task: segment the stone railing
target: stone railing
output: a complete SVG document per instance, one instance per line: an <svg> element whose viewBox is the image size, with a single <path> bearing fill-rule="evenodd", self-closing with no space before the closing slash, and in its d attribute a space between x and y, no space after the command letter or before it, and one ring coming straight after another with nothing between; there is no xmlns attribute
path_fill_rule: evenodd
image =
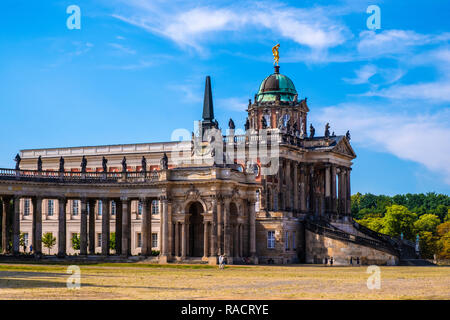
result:
<svg viewBox="0 0 450 320"><path fill-rule="evenodd" d="M63 172L55 171L21 170L0 168L0 180L38 181L71 182L89 183L100 182L147 182L158 181L160 176L158 171L136 172L77 172L67 171Z"/></svg>

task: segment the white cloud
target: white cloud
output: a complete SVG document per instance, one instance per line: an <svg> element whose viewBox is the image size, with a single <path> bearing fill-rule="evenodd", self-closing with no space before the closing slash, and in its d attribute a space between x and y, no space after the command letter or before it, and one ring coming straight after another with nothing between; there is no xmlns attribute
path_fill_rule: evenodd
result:
<svg viewBox="0 0 450 320"><path fill-rule="evenodd" d="M132 49L117 43L109 43L109 46L113 47L115 49L119 52L124 54L128 54L132 55L136 54L136 51Z"/></svg>
<svg viewBox="0 0 450 320"><path fill-rule="evenodd" d="M343 80L349 83L354 84L363 84L368 82L370 78L376 74L377 72L377 68L375 65L369 64L370 65L366 65L355 71L356 77L354 78L343 78Z"/></svg>
<svg viewBox="0 0 450 320"><path fill-rule="evenodd" d="M246 34L253 38L257 34L263 32L264 34L273 33L275 38L281 37L316 50L325 50L343 43L351 34L346 26L331 17L329 12L319 7L304 9L290 7L272 2L261 2L255 3L246 1L220 8L209 5L188 5L177 2L164 3L158 2L150 4L135 0L117 8L117 13L112 16L149 32L166 37L183 47L193 48L200 52L203 48L203 43L207 40L222 40L226 38L242 37ZM226 36L219 36L218 32L231 32Z"/></svg>
<svg viewBox="0 0 450 320"><path fill-rule="evenodd" d="M414 115L384 112L376 106L372 106L353 104L342 104L321 109L312 118L322 124L329 122L336 133L351 130L352 141L357 145L390 153L402 159L420 163L430 170L441 175L444 181L450 185L450 138L450 109L445 109L432 114L418 114Z"/></svg>
<svg viewBox="0 0 450 320"><path fill-rule="evenodd" d="M380 32L370 31L362 31L359 35L360 40L357 46L358 53L366 58L371 57L384 57L388 55L411 53L414 48L420 46L447 41L450 39L450 33L445 33L437 35L427 34L421 34L408 30L394 30L384 30Z"/></svg>
<svg viewBox="0 0 450 320"><path fill-rule="evenodd" d="M217 107L220 109L225 109L233 111L244 111L247 109L248 105L248 98L246 97L239 97L241 98L235 97L233 97L229 98L217 99Z"/></svg>
<svg viewBox="0 0 450 320"><path fill-rule="evenodd" d="M439 81L433 82L412 84L406 85L395 85L388 88L375 91L371 91L362 95L367 96L376 96L393 99L400 99L404 100L408 99L419 100L425 100L429 102L438 103L446 103L450 102L450 81L444 80L446 81Z"/></svg>

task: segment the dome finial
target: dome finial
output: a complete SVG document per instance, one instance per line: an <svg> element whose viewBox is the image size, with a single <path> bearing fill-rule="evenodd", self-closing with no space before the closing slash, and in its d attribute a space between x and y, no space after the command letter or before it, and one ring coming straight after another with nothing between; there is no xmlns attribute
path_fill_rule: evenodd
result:
<svg viewBox="0 0 450 320"><path fill-rule="evenodd" d="M275 45L272 49L272 51L274 58L274 65L275 63L277 67L278 66L279 60L279 54L278 49L280 46L280 44Z"/></svg>

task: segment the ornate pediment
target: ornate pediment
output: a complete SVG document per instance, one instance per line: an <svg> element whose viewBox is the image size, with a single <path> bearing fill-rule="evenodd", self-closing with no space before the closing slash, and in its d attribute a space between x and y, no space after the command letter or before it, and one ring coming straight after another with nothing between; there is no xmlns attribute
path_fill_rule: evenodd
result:
<svg viewBox="0 0 450 320"><path fill-rule="evenodd" d="M342 138L336 145L336 146L332 148L332 152L338 153L341 154L354 158L356 158L356 155L350 144L346 138Z"/></svg>
<svg viewBox="0 0 450 320"><path fill-rule="evenodd" d="M194 200L199 199L200 195L199 189L195 188L194 184L191 184L189 189L186 191L185 195L185 199L192 199Z"/></svg>

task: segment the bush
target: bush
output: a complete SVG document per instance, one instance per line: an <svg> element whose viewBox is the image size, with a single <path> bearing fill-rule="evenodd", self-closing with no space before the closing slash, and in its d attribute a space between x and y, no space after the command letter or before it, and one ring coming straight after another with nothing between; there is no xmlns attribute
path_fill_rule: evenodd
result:
<svg viewBox="0 0 450 320"><path fill-rule="evenodd" d="M152 250L151 255L154 256L159 256L160 252L159 250Z"/></svg>

